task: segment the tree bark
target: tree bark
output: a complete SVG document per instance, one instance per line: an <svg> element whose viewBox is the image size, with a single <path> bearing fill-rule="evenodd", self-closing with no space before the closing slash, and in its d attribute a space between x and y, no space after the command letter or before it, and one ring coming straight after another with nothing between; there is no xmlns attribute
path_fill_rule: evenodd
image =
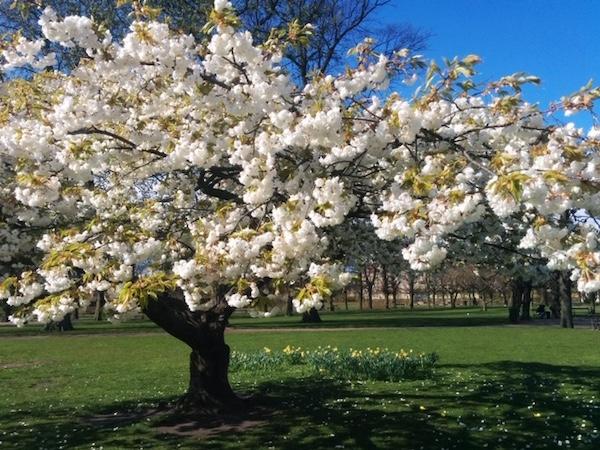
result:
<svg viewBox="0 0 600 450"><path fill-rule="evenodd" d="M396 284L392 289L392 303L394 308L397 308L397 299L398 289L398 285Z"/></svg>
<svg viewBox="0 0 600 450"><path fill-rule="evenodd" d="M371 311L373 308L373 286L371 283L367 283L368 306Z"/></svg>
<svg viewBox="0 0 600 450"><path fill-rule="evenodd" d="M71 318L71 313L69 313L64 316L62 320L57 322L51 322L47 323L44 329L46 331L51 331L55 330L62 331L70 331L74 330Z"/></svg>
<svg viewBox="0 0 600 450"><path fill-rule="evenodd" d="M408 273L408 277L409 299L409 306L410 310L414 310L415 285L415 278L414 274L410 271Z"/></svg>
<svg viewBox="0 0 600 450"><path fill-rule="evenodd" d="M3 313L2 318L2 322L9 322L9 317L12 313L12 307L6 303L6 300L0 300L0 309L2 309Z"/></svg>
<svg viewBox="0 0 600 450"><path fill-rule="evenodd" d="M143 310L149 319L173 336L187 344L191 349L189 364L189 383L187 391L176 404L176 409L186 413L214 414L242 406L244 401L235 394L228 380L230 349L224 338L224 332L233 309L222 300L210 310L193 312L189 310L179 291L159 296L156 300L148 301Z"/></svg>
<svg viewBox="0 0 600 450"><path fill-rule="evenodd" d="M318 312L316 308L311 308L310 310L303 313L302 318L302 322L305 323L318 323L322 322L322 321Z"/></svg>
<svg viewBox="0 0 600 450"><path fill-rule="evenodd" d="M102 309L105 303L105 301L104 292L98 292L95 294L96 300L94 318L95 321L99 321L103 320L103 309Z"/></svg>
<svg viewBox="0 0 600 450"><path fill-rule="evenodd" d="M455 309L456 307L456 301L458 296L458 292L452 292L449 294L450 298L450 305L451 309Z"/></svg>
<svg viewBox="0 0 600 450"><path fill-rule="evenodd" d="M72 322L72 317L71 313L67 313L64 317L58 324L59 331L70 331L74 330L74 328Z"/></svg>
<svg viewBox="0 0 600 450"><path fill-rule="evenodd" d="M384 266L382 270L383 286L383 290L385 302L385 308L388 309L390 308L390 303L389 299L390 295L389 289L388 278L388 274L387 270Z"/></svg>
<svg viewBox="0 0 600 450"><path fill-rule="evenodd" d="M559 273L559 285L560 307L560 323L562 328L574 328L572 308L572 296L571 281L569 273L566 270Z"/></svg>
<svg viewBox="0 0 600 450"><path fill-rule="evenodd" d="M531 320L531 316L530 312L532 296L532 285L531 281L526 281L528 282L524 282L523 289L522 302L521 309L521 313L520 320Z"/></svg>
<svg viewBox="0 0 600 450"><path fill-rule="evenodd" d="M553 318L557 319L560 318L560 312L561 308L560 303L560 291L559 280L560 276L558 272L554 272L552 277L551 284L550 306L549 308L551 312Z"/></svg>
<svg viewBox="0 0 600 450"><path fill-rule="evenodd" d="M509 313L509 321L512 323L518 323L519 313L521 306L524 290L524 284L521 278L516 278L512 280L512 294L509 301L508 311Z"/></svg>
<svg viewBox="0 0 600 450"><path fill-rule="evenodd" d="M364 277L367 289L367 294L368 306L371 311L373 308L373 293L374 287L377 277L378 270L374 267L371 267L372 271L372 278L369 277L369 267L365 265L365 270Z"/></svg>
<svg viewBox="0 0 600 450"><path fill-rule="evenodd" d="M361 269L359 276L359 309L362 310L363 310L364 295L363 282L363 278L362 271Z"/></svg>

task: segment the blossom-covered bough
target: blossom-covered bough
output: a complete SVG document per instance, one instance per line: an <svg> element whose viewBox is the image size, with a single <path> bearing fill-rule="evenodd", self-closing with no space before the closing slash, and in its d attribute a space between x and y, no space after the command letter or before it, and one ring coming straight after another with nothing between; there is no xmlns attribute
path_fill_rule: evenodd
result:
<svg viewBox="0 0 600 450"><path fill-rule="evenodd" d="M377 54L369 40L355 48L355 65L337 77L316 74L302 90L295 87L279 64L282 48L310 39L310 27L292 24L257 48L249 33L237 29L238 21L228 2L217 0L206 28L209 36L205 43L170 30L166 24L140 18L120 43L86 17L59 17L47 8L39 22L47 40L84 48L87 57L68 74L53 69L54 56L44 53L44 41L28 42L17 35L2 51L7 78L1 85L0 140L2 213L0 258L8 267L0 293L14 309L13 323L57 320L74 309L85 307L96 291L103 292L107 309L117 316L139 311L191 347L191 380L184 404L213 409L237 402L227 378L229 351L223 337L228 318L236 308L247 308L270 316L291 292L298 312L320 306L324 298L351 278L328 254L328 233L349 219L371 220L380 239L405 239L410 243L402 253L414 270L428 270L444 260L448 242L475 223L519 220L527 230L521 244L547 258L551 269L569 272L584 293L600 289L600 260L595 227L570 220L574 213L597 217L600 208L599 127L586 133L572 125L548 126L541 111L521 99L521 85L538 80L517 74L480 87L471 80L478 57L450 60L443 69L431 63L420 88L411 100L389 91L389 75L410 77L423 62L401 51L390 58ZM590 108L600 92L588 86L561 104L570 111ZM10 76L22 66L35 73L29 78Z"/></svg>

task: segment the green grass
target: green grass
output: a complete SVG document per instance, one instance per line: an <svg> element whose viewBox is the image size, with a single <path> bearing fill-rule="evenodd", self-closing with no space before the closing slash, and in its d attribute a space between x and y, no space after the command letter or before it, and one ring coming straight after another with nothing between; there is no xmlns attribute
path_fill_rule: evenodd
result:
<svg viewBox="0 0 600 450"><path fill-rule="evenodd" d="M565 330L553 327L509 327L493 325L505 310L466 316L466 310L444 311L353 313L326 316L327 322L343 321L373 327L365 330L267 330L229 334L227 339L234 351L256 351L264 348L281 349L288 344L310 348L326 345L348 348L381 347L439 353L440 365L431 379L394 383L372 382L350 382L317 377L300 367L230 375L238 391L258 394L260 402L275 412L263 425L236 432L226 432L200 438L158 433L151 420L96 423L91 417L133 410L175 398L185 390L187 371L187 347L163 333L107 335L47 335L12 337L7 331L0 340L0 448L177 448L296 448L301 449L340 448L454 448L459 449L516 448L548 449L561 448L600 449L600 334L589 330ZM246 318L234 319L236 326L250 327ZM276 326L284 329L289 319L282 318ZM438 321L443 327L421 326Z"/></svg>
<svg viewBox="0 0 600 450"><path fill-rule="evenodd" d="M288 316L278 316L270 318L253 318L243 311L236 312L230 321L232 328L250 328L263 329L286 328L313 328L374 327L379 328L434 327L495 326L508 324L506 307L494 307L484 311L478 308L468 307L460 307L455 309L444 308L436 309L416 309L412 311L405 309L362 311L353 310L349 311L339 310L333 313L327 312L320 312L323 322L312 324L302 324L298 315ZM157 332L162 333L161 329L148 320L133 320L112 323L108 321L93 321L90 316L85 316L80 320L74 320L75 330L68 334L125 333L138 333ZM42 326L34 323L21 328L5 325L0 325L0 336L16 336L59 334L59 332L45 332ZM587 310L583 307L575 308L575 315L587 315Z"/></svg>

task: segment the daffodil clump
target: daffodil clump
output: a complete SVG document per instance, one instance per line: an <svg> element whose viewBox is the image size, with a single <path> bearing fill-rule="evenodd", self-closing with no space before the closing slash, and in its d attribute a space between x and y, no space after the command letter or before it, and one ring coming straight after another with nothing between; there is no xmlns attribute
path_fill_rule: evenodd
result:
<svg viewBox="0 0 600 450"><path fill-rule="evenodd" d="M412 350L392 351L386 348L344 349L328 346L310 350L288 345L281 351L274 351L266 347L262 351L247 353L233 352L231 356L231 368L235 371L267 371L287 366L307 366L311 371L343 380L372 380L396 382L405 379L423 378L431 375L439 356L434 353L417 353Z"/></svg>
<svg viewBox="0 0 600 450"><path fill-rule="evenodd" d="M398 381L409 378L421 378L430 376L439 356L435 353L417 353L412 350L395 352L385 348L368 348L364 350L338 350L337 348L328 346L309 353L307 357L307 363L319 372L341 379L358 380Z"/></svg>

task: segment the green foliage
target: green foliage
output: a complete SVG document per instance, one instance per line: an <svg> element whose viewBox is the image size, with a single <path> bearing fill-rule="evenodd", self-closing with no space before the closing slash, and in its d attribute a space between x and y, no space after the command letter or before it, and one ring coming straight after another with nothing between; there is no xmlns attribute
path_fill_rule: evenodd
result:
<svg viewBox="0 0 600 450"><path fill-rule="evenodd" d="M525 182L529 181L529 176L521 172L512 172L499 177L490 185L493 192L505 198L513 197L515 201L519 202L522 196Z"/></svg>
<svg viewBox="0 0 600 450"><path fill-rule="evenodd" d="M11 292L18 287L18 278L14 276L11 276L6 278L0 283L0 292Z"/></svg>
<svg viewBox="0 0 600 450"><path fill-rule="evenodd" d="M83 242L76 242L65 245L63 249L51 251L42 263L42 269L47 270L67 265L71 265L72 261L88 258L93 256L95 252L93 247L91 244Z"/></svg>
<svg viewBox="0 0 600 450"><path fill-rule="evenodd" d="M151 299L157 299L159 295L165 292L176 289L176 278L172 275L168 275L163 272L156 273L142 277L134 281L127 282L120 291L118 297L118 303L125 304L137 301L140 306L144 306Z"/></svg>
<svg viewBox="0 0 600 450"><path fill-rule="evenodd" d="M239 18L237 15L235 10L231 8L225 8L220 11L213 9L209 14L208 20L202 29L203 32L208 34L212 32L215 28L219 26L224 27L231 27L235 29L239 27L241 23Z"/></svg>

